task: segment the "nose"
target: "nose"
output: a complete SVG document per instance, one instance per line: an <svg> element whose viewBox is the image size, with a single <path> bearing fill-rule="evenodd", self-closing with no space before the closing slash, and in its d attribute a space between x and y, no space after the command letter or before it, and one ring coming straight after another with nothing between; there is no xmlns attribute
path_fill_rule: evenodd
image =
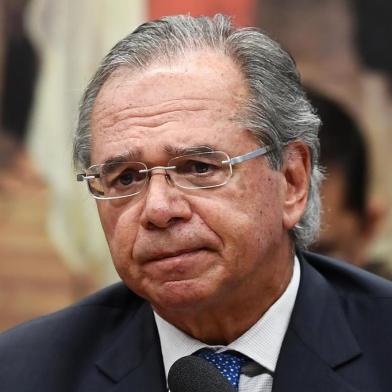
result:
<svg viewBox="0 0 392 392"><path fill-rule="evenodd" d="M142 224L146 229L167 228L179 222L184 222L190 220L192 215L191 207L183 192L171 184L169 179L166 177L164 172L156 172L151 174L151 175L146 193L144 209L141 216L141 220Z"/></svg>

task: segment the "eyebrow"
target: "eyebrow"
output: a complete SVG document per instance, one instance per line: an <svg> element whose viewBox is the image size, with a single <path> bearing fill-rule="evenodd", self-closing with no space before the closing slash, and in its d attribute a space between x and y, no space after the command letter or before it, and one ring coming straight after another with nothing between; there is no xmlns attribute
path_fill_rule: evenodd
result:
<svg viewBox="0 0 392 392"><path fill-rule="evenodd" d="M211 145L207 144L202 144L204 145L195 145L187 147L183 147L167 145L164 148L165 152L174 157L179 156L191 154L208 152L215 151L215 147Z"/></svg>
<svg viewBox="0 0 392 392"><path fill-rule="evenodd" d="M141 156L142 155L140 150L138 150L132 151L130 150L124 153L107 158L102 165L102 174L108 175L109 174L115 172L119 165L126 162L135 161L139 161Z"/></svg>
<svg viewBox="0 0 392 392"><path fill-rule="evenodd" d="M103 164L105 166L113 165L122 163L127 162L140 160L142 155L141 151L139 149L132 151L130 150L122 154L112 156L105 160Z"/></svg>
<svg viewBox="0 0 392 392"><path fill-rule="evenodd" d="M113 171L121 164L126 162L139 161L142 159L142 153L140 149L136 149L134 150L129 150L122 154L112 156L105 160L102 166L103 172L107 174ZM211 145L207 144L201 145L195 145L187 147L174 146L170 145L164 145L164 151L168 154L173 157L199 153L215 151L215 147Z"/></svg>

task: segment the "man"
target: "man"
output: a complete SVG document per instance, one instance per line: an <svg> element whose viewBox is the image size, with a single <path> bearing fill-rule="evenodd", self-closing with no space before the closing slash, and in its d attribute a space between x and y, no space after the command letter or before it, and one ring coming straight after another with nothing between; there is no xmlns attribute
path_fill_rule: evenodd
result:
<svg viewBox="0 0 392 392"><path fill-rule="evenodd" d="M319 212L318 185L321 176L317 167L318 151L317 131L319 122L303 92L292 59L272 40L254 29L235 29L226 17L219 15L213 18L178 16L144 24L114 47L104 60L87 89L82 101L74 148L75 160L82 170L77 179L87 181L91 193L96 199L101 220L116 268L124 283L109 288L68 309L17 328L3 335L0 342L0 385L7 391L165 391L168 371L178 359L195 354L202 362L211 361L238 391L388 391L392 385L389 367L392 289L390 284L364 272L318 256L301 253L317 233ZM224 361L236 364L224 370Z"/></svg>
<svg viewBox="0 0 392 392"><path fill-rule="evenodd" d="M322 123L319 133L320 145L320 163L326 170L326 177L321 187L323 209L321 229L319 237L316 243L312 245L312 249L320 253L339 258L388 279L392 279L392 274L387 263L380 260L368 260L368 250L376 235L378 228L385 213L384 208L369 195L369 160L365 137L353 120L339 105L331 100L312 91L309 96L321 119Z"/></svg>

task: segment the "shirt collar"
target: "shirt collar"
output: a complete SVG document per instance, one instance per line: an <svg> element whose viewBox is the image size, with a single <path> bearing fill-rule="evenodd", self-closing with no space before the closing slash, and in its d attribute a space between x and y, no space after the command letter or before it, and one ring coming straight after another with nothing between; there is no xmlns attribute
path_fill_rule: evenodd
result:
<svg viewBox="0 0 392 392"><path fill-rule="evenodd" d="M300 268L298 259L295 257L292 277L289 284L284 292L279 298L250 329L227 346L209 346L202 342L186 334L169 323L154 312L156 322L160 339L166 378L169 370L176 360L182 357L187 356L204 347L210 347L218 351L235 350L247 356L271 372L275 371L276 365L283 340L286 333L298 290L300 279Z"/></svg>

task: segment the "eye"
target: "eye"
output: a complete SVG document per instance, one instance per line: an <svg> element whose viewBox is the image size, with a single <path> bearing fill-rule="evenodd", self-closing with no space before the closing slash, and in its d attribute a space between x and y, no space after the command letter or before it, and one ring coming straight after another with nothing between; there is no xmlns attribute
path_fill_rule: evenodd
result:
<svg viewBox="0 0 392 392"><path fill-rule="evenodd" d="M196 173L201 174L206 173L212 169L211 165L205 162L195 161L191 165L192 171Z"/></svg>
<svg viewBox="0 0 392 392"><path fill-rule="evenodd" d="M117 173L112 173L108 176L106 178L107 183L110 188L115 188L119 189L124 188L130 188L136 186L142 182L146 179L144 174L139 173L139 169L135 169L129 167Z"/></svg>
<svg viewBox="0 0 392 392"><path fill-rule="evenodd" d="M134 172L130 170L126 170L119 176L118 176L117 180L121 185L126 186L130 185L133 181L134 182L135 177Z"/></svg>
<svg viewBox="0 0 392 392"><path fill-rule="evenodd" d="M180 162L176 162L177 173L185 175L205 175L214 173L218 168L217 166L207 161L190 159Z"/></svg>
<svg viewBox="0 0 392 392"><path fill-rule="evenodd" d="M143 163L137 162L115 162L110 164L103 164L100 171L99 182L97 181L96 189L100 192L100 196L111 198L130 196L139 193L142 188L146 184L147 174L142 170L147 168Z"/></svg>

